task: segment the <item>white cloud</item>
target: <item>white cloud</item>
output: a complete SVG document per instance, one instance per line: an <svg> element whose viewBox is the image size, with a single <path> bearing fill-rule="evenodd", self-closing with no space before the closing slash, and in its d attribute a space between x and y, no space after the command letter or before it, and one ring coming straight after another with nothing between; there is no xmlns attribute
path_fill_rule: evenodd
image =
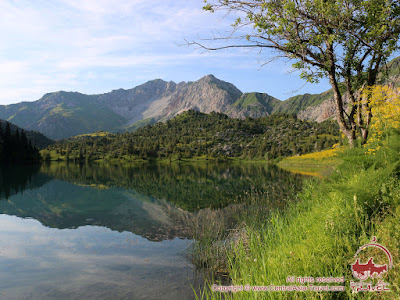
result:
<svg viewBox="0 0 400 300"><path fill-rule="evenodd" d="M204 53L193 47L177 47L187 38L192 38L199 34L207 35L213 26L228 27L230 20L221 19L221 16L206 13L201 10L204 1L168 0L149 1L145 0L117 1L113 0L63 0L40 2L24 0L18 1L5 0L0 2L0 35L2 39L0 46L0 103L6 103L39 99L44 93L59 90L70 90L100 92L106 92L103 87L112 85L105 78L113 78L113 88L122 87L120 74L129 72L133 76L140 78L151 69L155 76L148 75L148 80L155 78L157 73L173 79L177 65L186 65L188 69L198 69L207 65L214 59L212 66L231 66L232 62L226 62L229 57L239 60L249 54L239 51ZM240 68L246 68L246 63L242 63Z"/></svg>

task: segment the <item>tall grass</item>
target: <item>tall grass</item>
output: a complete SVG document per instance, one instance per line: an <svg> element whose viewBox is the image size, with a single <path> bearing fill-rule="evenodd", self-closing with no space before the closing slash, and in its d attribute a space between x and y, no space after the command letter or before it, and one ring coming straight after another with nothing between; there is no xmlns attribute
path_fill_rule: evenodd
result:
<svg viewBox="0 0 400 300"><path fill-rule="evenodd" d="M216 209L204 209L197 212L191 221L191 227L195 241L187 251L186 256L204 275L208 280L226 284L230 283L229 270L230 263L228 253L234 252L239 243L244 243L247 239L247 233L246 228L251 224L263 224L266 217L271 211L284 209L289 201L292 201L295 194L295 187L288 186L285 192L269 194L269 192L263 192L253 189L237 197L232 204L224 208Z"/></svg>
<svg viewBox="0 0 400 300"><path fill-rule="evenodd" d="M246 223L241 229L239 238L230 244L226 251L227 271L233 285L251 286L288 285L287 276L306 277L345 277L346 290L342 292L249 292L225 293L206 291L201 298L214 299L232 299L400 299L400 264L399 260L400 236L400 134L392 133L384 146L375 151L373 156L367 149L349 149L338 155L345 162L325 181L309 181L298 195L299 200L289 205L283 210L275 210L262 218L258 217L254 219L248 218ZM372 236L377 236L377 242L388 247L394 258L394 268L387 273L383 280L390 283L391 292L353 293L350 287L350 281L355 280L352 274L350 264L354 262L354 255L360 246L370 242ZM379 263L379 257L374 260Z"/></svg>

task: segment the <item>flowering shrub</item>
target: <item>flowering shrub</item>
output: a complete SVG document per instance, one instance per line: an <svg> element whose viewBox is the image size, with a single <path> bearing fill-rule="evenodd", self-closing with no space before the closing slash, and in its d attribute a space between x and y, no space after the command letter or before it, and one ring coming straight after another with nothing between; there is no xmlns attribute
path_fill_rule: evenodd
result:
<svg viewBox="0 0 400 300"><path fill-rule="evenodd" d="M311 153L299 156L300 157L299 158L310 159L320 159L332 157L336 156L340 153L341 149L336 146L338 145L333 145L336 147L333 149L317 152ZM298 157L294 156L292 157L287 158L290 159L294 159L298 158Z"/></svg>
<svg viewBox="0 0 400 300"><path fill-rule="evenodd" d="M383 143L382 139L386 136L389 130L394 129L400 129L400 89L393 89L387 86L378 86L378 85L366 89L363 96L363 99L369 99L373 118L370 127L370 137L368 141L364 146L364 147L368 148L367 153L370 154L375 154L379 149Z"/></svg>

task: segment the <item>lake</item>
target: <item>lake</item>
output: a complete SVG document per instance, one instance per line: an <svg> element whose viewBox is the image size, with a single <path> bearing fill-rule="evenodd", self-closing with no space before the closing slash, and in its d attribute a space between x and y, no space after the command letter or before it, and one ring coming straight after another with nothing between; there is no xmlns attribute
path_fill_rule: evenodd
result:
<svg viewBox="0 0 400 300"><path fill-rule="evenodd" d="M53 162L39 166L4 166L0 168L0 299L194 299L193 287L197 290L203 285L203 276L193 265L187 255L193 240L193 225L205 220L199 217L208 212L217 210L224 211L241 203L250 192L259 191L267 195L275 206L284 206L284 200L301 186L302 177L265 164L174 164L170 165L144 164L127 166L115 165L84 165Z"/></svg>

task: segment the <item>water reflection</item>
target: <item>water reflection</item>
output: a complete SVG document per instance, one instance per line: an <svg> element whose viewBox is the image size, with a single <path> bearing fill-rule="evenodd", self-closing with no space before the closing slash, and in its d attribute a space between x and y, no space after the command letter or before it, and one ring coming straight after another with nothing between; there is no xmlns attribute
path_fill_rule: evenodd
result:
<svg viewBox="0 0 400 300"><path fill-rule="evenodd" d="M181 255L190 245L194 230L200 228L213 217L230 226L231 216L242 200L238 195L243 195L254 189L267 192L269 198L277 203L300 186L301 177L270 166L250 164L246 165L137 165L133 166L107 165L80 165L60 163L51 163L40 166L0 168L0 276L0 296L5 295L6 299L189 299L194 297L190 281L196 285L202 282L196 280L194 267ZM211 213L216 207L221 209L215 215Z"/></svg>
<svg viewBox="0 0 400 300"><path fill-rule="evenodd" d="M190 282L195 283L193 268L177 253L184 250L188 245L188 241L178 239L156 243L150 243L145 239L127 232L119 233L103 227L91 226L85 226L75 230L68 229L60 230L44 227L36 220L20 218L2 215L0 219L0 263L2 267L0 273L0 298L9 299L193 299L193 292L190 286Z"/></svg>
<svg viewBox="0 0 400 300"><path fill-rule="evenodd" d="M15 166L9 165L0 165L0 200L5 198L6 199L15 194L22 193L26 189L33 189L42 185L52 178L43 174L39 174L40 165L33 165L27 166L19 165Z"/></svg>
<svg viewBox="0 0 400 300"><path fill-rule="evenodd" d="M213 208L223 207L231 203L239 195L254 188L261 191L270 191L270 198L279 199L286 195L290 189L299 187L303 177L280 169L273 165L261 164L242 164L238 165L226 164L174 164L170 165L156 164L142 164L126 166L116 165L82 165L59 163L47 165L43 165L40 171L58 179L81 185L89 185L100 188L118 187L135 190L139 194L157 199L165 200L187 211L195 211L206 207Z"/></svg>
<svg viewBox="0 0 400 300"><path fill-rule="evenodd" d="M195 166L191 165L141 165L125 167L121 166L96 166L55 163L43 165L40 170L34 169L21 174L24 185L17 185L15 180L11 181L15 188L7 188L8 192L14 190L21 193L10 198L11 192L4 198L10 201L0 201L0 213L27 218L34 218L46 226L61 229L92 225L106 227L119 232L128 231L154 241L178 238L192 238L192 223L201 209L226 207L241 200L238 196L248 193L252 189L268 192L269 200L278 202L300 186L301 177L281 170L275 167L263 165L228 166L206 165Z"/></svg>

